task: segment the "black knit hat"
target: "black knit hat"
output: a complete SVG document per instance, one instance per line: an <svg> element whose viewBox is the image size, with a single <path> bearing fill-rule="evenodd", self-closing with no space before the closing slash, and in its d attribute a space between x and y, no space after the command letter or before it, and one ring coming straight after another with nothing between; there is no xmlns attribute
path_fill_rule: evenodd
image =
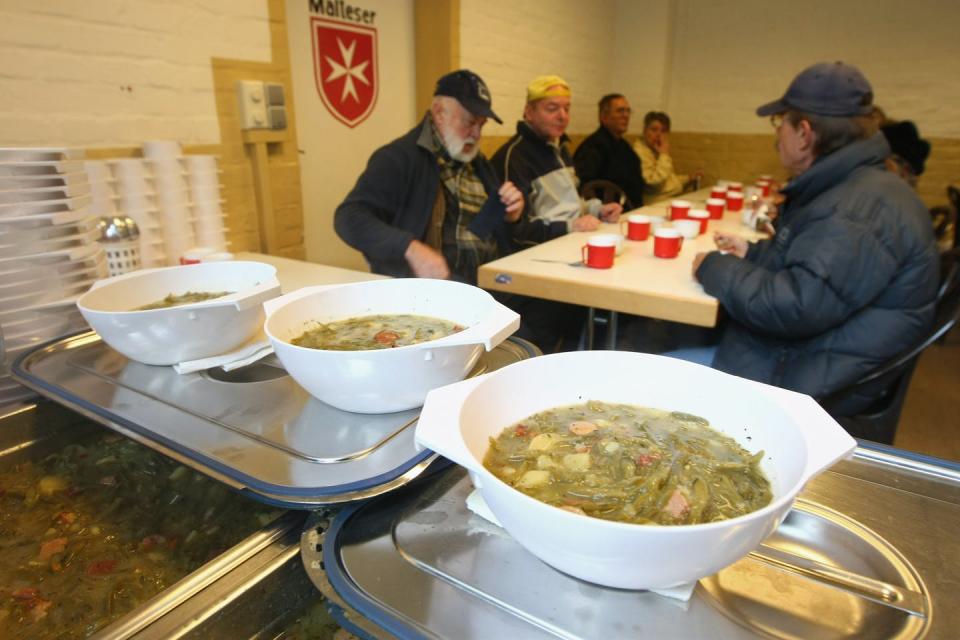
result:
<svg viewBox="0 0 960 640"><path fill-rule="evenodd" d="M916 125L911 121L902 121L882 126L881 130L894 154L906 161L915 175L920 176L925 171L925 161L930 154L931 146L927 140L920 138Z"/></svg>

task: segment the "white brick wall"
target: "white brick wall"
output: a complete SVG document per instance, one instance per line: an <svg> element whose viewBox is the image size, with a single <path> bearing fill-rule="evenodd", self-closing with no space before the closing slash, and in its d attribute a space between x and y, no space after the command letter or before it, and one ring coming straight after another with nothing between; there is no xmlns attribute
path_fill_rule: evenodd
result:
<svg viewBox="0 0 960 640"><path fill-rule="evenodd" d="M552 0L548 2L533 0L461 0L461 66L479 73L488 84L493 95L494 109L506 124L487 123L484 135L512 135L525 103L525 87L537 75L558 74L570 84L573 92L570 133L587 133L597 127L596 103L600 96L614 90L611 66L615 51L611 30L615 22L615 3L611 0Z"/></svg>
<svg viewBox="0 0 960 640"><path fill-rule="evenodd" d="M640 133L642 115L651 108L665 109L672 115L676 130L733 133L767 133L770 126L752 113L756 106L781 95L792 77L801 69L817 61L843 59L859 66L874 86L877 101L892 117L916 120L924 137L960 137L960 40L955 36L960 20L960 3L937 0L808 0L798 5L794 0L737 0L731 3L696 0L461 0L461 63L485 77L493 92L495 108L508 125L488 124L485 135L509 135L522 111L524 86L534 75L557 72L571 83L574 93L571 133L588 133L596 127L595 103L602 94L613 91L625 93L635 110L630 132Z"/></svg>
<svg viewBox="0 0 960 640"><path fill-rule="evenodd" d="M858 66L872 83L876 102L892 117L915 120L924 137L960 137L960 38L956 37L960 18L960 3L937 0L809 0L739 0L735 3L677 0L669 92L663 99L678 129L704 132L765 133L770 130L767 122L753 115L756 107L781 95L796 72L818 61L844 60Z"/></svg>
<svg viewBox="0 0 960 640"><path fill-rule="evenodd" d="M171 138L192 144L219 143L220 137L214 99L210 58L219 57L269 63L271 52L266 0L3 0L0 9L0 145L65 145L100 147L136 145L144 139Z"/></svg>

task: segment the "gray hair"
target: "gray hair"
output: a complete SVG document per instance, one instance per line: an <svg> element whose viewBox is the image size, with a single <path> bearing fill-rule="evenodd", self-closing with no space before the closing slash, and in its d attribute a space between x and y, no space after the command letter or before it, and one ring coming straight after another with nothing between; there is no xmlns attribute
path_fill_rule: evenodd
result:
<svg viewBox="0 0 960 640"><path fill-rule="evenodd" d="M822 157L830 154L856 141L869 138L878 131L877 121L873 114L862 116L843 117L812 114L793 110L789 110L783 116L794 128L803 120L808 121L816 136L816 143L813 151L816 157Z"/></svg>

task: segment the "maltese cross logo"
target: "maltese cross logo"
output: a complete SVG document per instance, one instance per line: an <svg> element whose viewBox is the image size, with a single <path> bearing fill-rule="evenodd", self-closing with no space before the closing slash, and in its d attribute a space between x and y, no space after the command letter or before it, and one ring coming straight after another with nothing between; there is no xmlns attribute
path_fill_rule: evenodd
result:
<svg viewBox="0 0 960 640"><path fill-rule="evenodd" d="M358 26L314 17L311 21L315 81L321 99L333 117L352 129L369 116L376 102L378 85L377 76L377 33L375 28Z"/></svg>

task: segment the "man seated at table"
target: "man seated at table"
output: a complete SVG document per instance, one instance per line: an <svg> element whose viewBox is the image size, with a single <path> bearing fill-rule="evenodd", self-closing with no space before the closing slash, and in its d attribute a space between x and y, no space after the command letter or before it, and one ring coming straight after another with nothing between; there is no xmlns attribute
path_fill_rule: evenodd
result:
<svg viewBox="0 0 960 640"><path fill-rule="evenodd" d="M759 107L756 114L769 117L776 130L779 158L793 178L781 190L785 198L773 238L750 244L733 234L715 233L718 251L698 254L693 261L694 273L706 292L717 297L729 319L715 354L701 353L716 369L819 397L851 384L888 359L914 345L931 326L938 283L938 256L927 210L906 182L883 168L891 149L871 118L873 91L865 77L853 66L838 62L816 64L797 75L782 98ZM865 397L847 410L859 411L873 399Z"/></svg>
<svg viewBox="0 0 960 640"><path fill-rule="evenodd" d="M527 87L527 99L522 120L517 125L517 133L492 156L491 162L501 179L512 182L524 195L526 206L520 219L511 225L513 238L521 248L558 237L570 231L592 231L597 229L601 220L615 222L623 208L617 203L602 204L598 201L584 201L578 194L579 184L568 149L569 139L565 132L570 120L571 91L567 83L559 76L542 76L533 80Z"/></svg>
<svg viewBox="0 0 960 640"><path fill-rule="evenodd" d="M573 160L577 175L583 186L595 180L605 180L613 183L622 189L627 198L625 208L642 207L645 184L641 173L640 158L624 137L629 127L631 111L630 104L623 95L614 93L603 96L598 104L600 127L579 145L573 156Z"/></svg>
<svg viewBox="0 0 960 640"><path fill-rule="evenodd" d="M420 123L407 134L375 151L355 186L335 211L335 230L346 243L361 251L375 273L401 277L414 276L456 280L476 285L478 266L496 258L510 249L507 221L516 221L523 209L523 196L511 182L501 182L478 147L483 127L488 118L502 122L492 110L490 92L481 78L468 70L457 70L438 79L431 108Z"/></svg>
<svg viewBox="0 0 960 640"><path fill-rule="evenodd" d="M695 188L702 173L698 171L691 175L675 174L673 160L670 154L669 136L672 121L665 112L651 111L644 116L644 128L642 137L634 142L633 149L640 158L642 176L645 183L646 202L650 203L674 197Z"/></svg>
<svg viewBox="0 0 960 640"><path fill-rule="evenodd" d="M565 132L570 120L571 91L568 84L559 76L540 76L527 86L527 99L522 120L517 125L517 133L493 155L491 161L500 178L515 184L523 194L526 205L519 219L509 225L515 248L520 249L559 237L571 231L595 231L602 220L616 222L622 210L620 203L602 204L599 200L585 201L578 194L578 182L567 146L569 140ZM550 301L517 296L507 303L523 317L525 326L532 332L527 336L546 352L576 348L586 312L586 308Z"/></svg>

